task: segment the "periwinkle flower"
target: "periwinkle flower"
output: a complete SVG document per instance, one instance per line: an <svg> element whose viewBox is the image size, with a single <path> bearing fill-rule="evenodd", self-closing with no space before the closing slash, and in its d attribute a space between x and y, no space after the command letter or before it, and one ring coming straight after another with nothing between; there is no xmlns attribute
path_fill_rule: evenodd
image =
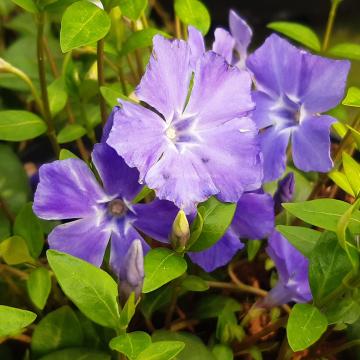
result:
<svg viewBox="0 0 360 360"><path fill-rule="evenodd" d="M292 201L295 188L295 180L294 173L290 172L282 179L278 182L278 186L276 191L274 195L274 205L275 215L279 214L283 209L282 204L288 202Z"/></svg>
<svg viewBox="0 0 360 360"><path fill-rule="evenodd" d="M148 251L149 247L137 230L139 230L159 240L166 239L168 230L171 226L173 220L168 217L168 209L172 210L174 206L170 202L156 200L147 204L132 204L131 202L142 187L138 182L138 170L128 167L112 148L105 144L101 143L95 145L92 155L92 161L101 179L103 186L102 188L86 163L78 159L70 159L58 161L43 165L39 171L40 181L35 194L33 209L38 217L49 220L69 220L78 219L58 226L49 234L48 239L50 248L65 252L85 260L97 266L101 265L108 242L111 237L111 248L110 263L117 275L125 255L134 240L140 239L144 252ZM159 214L152 223L148 225L148 214Z"/></svg>
<svg viewBox="0 0 360 360"><path fill-rule="evenodd" d="M153 52L146 71L136 92L138 98L152 108L120 100L121 106L115 109L113 125L107 143L116 150L129 166L138 168L140 175L140 181L144 181L150 188L154 190L159 198L171 201L188 214L195 211L197 203L204 201L213 195L226 202L237 202L244 192L258 189L261 185L262 175L262 165L256 126L247 114L254 108L250 93L251 79L248 73L228 65L222 57L212 52L207 52L200 57L196 63L194 75L190 57L190 48L187 42L180 40L169 40L157 35L153 41Z"/></svg>
<svg viewBox="0 0 360 360"><path fill-rule="evenodd" d="M314 55L299 49L277 35L273 34L266 39L265 43L250 56L247 61L247 67L253 74L257 89L253 97L256 104L256 108L252 116L259 128L264 130L261 134L261 144L264 157L264 181L270 181L279 178L285 170L286 162L286 152L290 137L292 144L292 156L295 166L304 171L312 171L327 172L333 165L330 154L330 127L336 120L328 115L320 115L336 106L343 97L346 81L350 66L350 62L342 60L334 60Z"/></svg>

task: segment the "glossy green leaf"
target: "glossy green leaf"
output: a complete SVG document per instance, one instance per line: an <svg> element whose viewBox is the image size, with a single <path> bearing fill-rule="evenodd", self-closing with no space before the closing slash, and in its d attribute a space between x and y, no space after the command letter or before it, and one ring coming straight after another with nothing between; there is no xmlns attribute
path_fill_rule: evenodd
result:
<svg viewBox="0 0 360 360"><path fill-rule="evenodd" d="M28 203L24 205L24 206L16 217L14 227L14 234L19 236L23 238L26 242L29 249L30 255L35 258L39 257L43 248L44 244L44 237L42 227L40 221L33 212L32 207L32 203Z"/></svg>
<svg viewBox="0 0 360 360"><path fill-rule="evenodd" d="M342 102L343 105L355 107L360 107L360 88L354 86L349 88L347 93L346 96Z"/></svg>
<svg viewBox="0 0 360 360"><path fill-rule="evenodd" d="M327 53L336 57L344 58L352 60L360 60L360 45L355 43L340 43L342 44L338 44L331 48Z"/></svg>
<svg viewBox="0 0 360 360"><path fill-rule="evenodd" d="M3 259L8 265L15 265L25 263L33 263L34 259L31 257L25 240L19 236L13 236L5 240L0 243L0 255Z"/></svg>
<svg viewBox="0 0 360 360"><path fill-rule="evenodd" d="M205 35L208 31L210 27L210 21L211 23L210 15L205 5L201 1L197 0L175 0L174 6L176 15L180 18L181 21L187 25L191 25L195 27L201 31Z"/></svg>
<svg viewBox="0 0 360 360"><path fill-rule="evenodd" d="M313 249L310 255L309 274L309 281L315 304L320 304L324 301L326 297L341 285L344 278L352 269L352 266L344 249L340 245L335 233L329 232L324 232Z"/></svg>
<svg viewBox="0 0 360 360"><path fill-rule="evenodd" d="M194 275L188 275L182 280L181 285L183 289L190 291L200 292L205 291L209 289L209 286L206 281L199 277Z"/></svg>
<svg viewBox="0 0 360 360"><path fill-rule="evenodd" d="M359 194L360 190L360 166L351 156L344 152L343 151L342 157L343 165L345 174L352 189L355 196L356 198Z"/></svg>
<svg viewBox="0 0 360 360"><path fill-rule="evenodd" d="M280 232L291 244L305 256L308 257L310 256L312 252L314 247L318 241L321 235L321 232L309 228L297 226L293 226L277 225L276 230Z"/></svg>
<svg viewBox="0 0 360 360"><path fill-rule="evenodd" d="M133 291L128 298L124 306L121 310L120 315L119 325L121 329L126 330L130 322L135 314L136 306L137 304L135 298L135 294Z"/></svg>
<svg viewBox="0 0 360 360"><path fill-rule="evenodd" d="M185 344L180 341L157 341L159 342L153 343L140 353L136 360L170 360L175 358L184 348Z"/></svg>
<svg viewBox="0 0 360 360"><path fill-rule="evenodd" d="M54 116L60 112L65 106L67 102L68 97L65 88L65 84L63 78L59 78L55 80L48 86L48 93L50 110L52 115Z"/></svg>
<svg viewBox="0 0 360 360"><path fill-rule="evenodd" d="M13 2L27 11L31 13L37 13L38 11L38 9L34 1L35 0L12 0Z"/></svg>
<svg viewBox="0 0 360 360"><path fill-rule="evenodd" d="M58 143L61 144L70 142L78 139L85 135L87 131L84 127L78 124L68 124L62 129L60 131L57 136Z"/></svg>
<svg viewBox="0 0 360 360"><path fill-rule="evenodd" d="M31 348L36 357L39 357L64 348L82 346L83 339L83 335L81 327L76 315L72 309L68 306L64 306L56 310L47 314L37 325L33 334L32 339Z"/></svg>
<svg viewBox="0 0 360 360"><path fill-rule="evenodd" d="M236 204L232 203L225 203L221 202L214 197L212 197L200 205L198 211L200 211L203 219L203 224L201 233L198 238L190 248L189 251L201 251L210 247L216 243L224 234L231 223L236 209Z"/></svg>
<svg viewBox="0 0 360 360"><path fill-rule="evenodd" d="M139 18L144 11L147 5L148 1L146 0L119 0L119 3L122 14L132 20L135 21Z"/></svg>
<svg viewBox="0 0 360 360"><path fill-rule="evenodd" d="M345 174L339 171L333 170L328 175L329 177L333 182L347 193L351 195L352 196L354 196L354 193L348 180L348 179Z"/></svg>
<svg viewBox="0 0 360 360"><path fill-rule="evenodd" d="M310 201L295 203L289 203L283 204L286 210L303 221L330 231L337 231L337 224L343 214L349 209L351 205L343 201L332 199L319 199ZM360 211L355 211L352 215L349 225L350 230L355 233L360 233Z"/></svg>
<svg viewBox="0 0 360 360"><path fill-rule="evenodd" d="M106 12L90 2L85 0L81 0L69 6L64 13L61 21L60 42L61 48L64 53L79 47L91 44L105 37L110 28L111 22L109 17Z"/></svg>
<svg viewBox="0 0 360 360"><path fill-rule="evenodd" d="M0 111L0 140L11 141L20 141L32 139L41 135L46 132L47 128L45 122L41 118L34 114L30 112L19 110L7 110L3 111Z"/></svg>
<svg viewBox="0 0 360 360"><path fill-rule="evenodd" d="M21 330L29 325L36 319L37 315L32 312L11 307L0 305L0 337L11 335L21 332Z"/></svg>
<svg viewBox="0 0 360 360"><path fill-rule="evenodd" d="M49 272L46 268L42 267L38 267L33 270L30 274L27 280L27 290L30 298L33 303L38 309L42 310L45 306L49 295L51 290L51 277Z"/></svg>
<svg viewBox="0 0 360 360"><path fill-rule="evenodd" d="M79 159L75 154L70 151L66 149L61 149L59 156L59 160L74 159Z"/></svg>
<svg viewBox="0 0 360 360"><path fill-rule="evenodd" d="M151 345L152 341L150 335L144 332L140 331L136 331L122 335L112 339L109 345L111 349L119 352L125 355L130 360L135 360L142 351Z"/></svg>
<svg viewBox="0 0 360 360"><path fill-rule="evenodd" d="M94 350L90 350L86 348L71 348L65 349L54 352L40 358L39 360L110 360L111 356L110 354Z"/></svg>
<svg viewBox="0 0 360 360"><path fill-rule="evenodd" d="M307 304L296 304L293 308L290 314L287 326L287 336L289 344L293 351L300 351L309 347L317 341L326 330L328 325L326 317L314 306Z"/></svg>
<svg viewBox="0 0 360 360"><path fill-rule="evenodd" d="M147 293L157 289L158 288L176 278L184 274L187 268L187 264L183 257L182 257L175 252L165 248L157 248L149 251L146 255L144 261L144 267L145 275L143 287L143 293Z"/></svg>
<svg viewBox="0 0 360 360"><path fill-rule="evenodd" d="M78 307L82 312L94 322L106 327L115 328L119 327L119 314L117 301L118 291L117 285L110 275L89 263L82 260L66 254L52 250L48 250L47 255L48 261L56 276L60 285L64 292Z"/></svg>
<svg viewBox="0 0 360 360"><path fill-rule="evenodd" d="M292 22L278 21L280 22L273 22L267 25L267 27L280 33L285 35L291 39L296 41L315 51L320 51L321 47L320 42L318 37L314 31L308 27L301 24L296 23Z"/></svg>

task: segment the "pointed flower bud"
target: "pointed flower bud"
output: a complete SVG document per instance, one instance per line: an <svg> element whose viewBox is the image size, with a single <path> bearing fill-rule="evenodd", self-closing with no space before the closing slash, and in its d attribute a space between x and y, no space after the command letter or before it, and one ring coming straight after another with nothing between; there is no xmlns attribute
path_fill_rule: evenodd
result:
<svg viewBox="0 0 360 360"><path fill-rule="evenodd" d="M293 173L288 173L283 179L278 182L278 186L277 190L274 195L274 205L275 213L276 215L280 213L283 209L281 204L283 203L292 201L293 196L295 187L295 178Z"/></svg>
<svg viewBox="0 0 360 360"><path fill-rule="evenodd" d="M135 297L137 300L140 296L143 284L144 274L144 261L143 250L141 242L138 238L132 242L132 243L125 257L125 260L120 270L119 277L120 284L119 287L120 297L121 303L125 303L128 298L133 291L135 293Z"/></svg>
<svg viewBox="0 0 360 360"><path fill-rule="evenodd" d="M173 247L176 251L180 252L184 251L189 240L190 236L190 230L188 221L185 213L183 210L179 210L179 211L173 223L171 237L171 242Z"/></svg>

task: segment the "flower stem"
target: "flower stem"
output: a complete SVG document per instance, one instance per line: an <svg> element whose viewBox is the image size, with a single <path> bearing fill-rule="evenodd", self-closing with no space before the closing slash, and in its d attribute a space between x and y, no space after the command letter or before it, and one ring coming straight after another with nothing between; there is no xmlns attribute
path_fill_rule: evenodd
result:
<svg viewBox="0 0 360 360"><path fill-rule="evenodd" d="M175 19L175 33L177 38L180 39L182 37L181 32L181 23L179 18L176 14Z"/></svg>
<svg viewBox="0 0 360 360"><path fill-rule="evenodd" d="M47 87L46 74L45 53L44 48L44 36L45 14L44 12L40 12L37 17L37 55L38 65L39 77L41 92L43 112L44 116L47 126L47 134L48 136L55 154L58 157L60 151L60 147L57 141L55 130L50 110L48 95Z"/></svg>
<svg viewBox="0 0 360 360"><path fill-rule="evenodd" d="M326 52L326 49L327 51L329 45L332 32L335 19L336 15L337 9L342 0L331 0L332 3L326 27L326 29L322 46L322 52Z"/></svg>
<svg viewBox="0 0 360 360"><path fill-rule="evenodd" d="M106 122L107 118L107 112L105 100L102 95L100 91L100 87L105 85L104 66L104 39L102 39L98 41L97 46L97 61L98 83L99 88L100 104L100 109L102 124L104 126Z"/></svg>

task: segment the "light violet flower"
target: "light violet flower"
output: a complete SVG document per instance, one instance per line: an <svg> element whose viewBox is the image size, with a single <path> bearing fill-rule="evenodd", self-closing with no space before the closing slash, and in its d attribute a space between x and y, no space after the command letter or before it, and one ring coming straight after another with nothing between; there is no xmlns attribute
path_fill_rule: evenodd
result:
<svg viewBox="0 0 360 360"><path fill-rule="evenodd" d="M147 107L120 100L121 106L114 110L112 127L107 143L116 150L129 166L138 168L141 180L154 190L159 198L171 201L188 214L196 211L196 205L215 194L223 202L237 202L244 191L252 191L260 188L262 177L262 164L258 140L257 128L247 114L255 107L250 97L251 80L248 73L228 65L222 57L212 52L207 52L198 59L193 75L188 42L180 40L169 40L157 35L153 39L154 48L148 67L136 91L137 97L149 106Z"/></svg>
<svg viewBox="0 0 360 360"><path fill-rule="evenodd" d="M256 104L256 108L252 116L258 127L265 130L261 133L261 144L264 157L264 182L278 179L285 170L286 162L286 150L291 137L292 144L292 155L295 166L304 171L312 171L327 172L333 165L330 155L330 141L329 134L331 124L336 121L332 116L319 114L334 108L342 99L350 66L350 62L342 60L334 60L314 55L299 49L277 35L273 34L266 39L265 43L250 56L247 61L247 67L253 74L257 89L253 97Z"/></svg>
<svg viewBox="0 0 360 360"><path fill-rule="evenodd" d="M141 186L138 182L138 171L128 167L112 148L105 144L101 143L95 145L92 155L92 160L103 184L102 188L86 163L78 159L70 159L58 161L43 165L39 171L40 181L35 194L33 209L38 217L49 220L73 220L56 227L48 236L50 248L65 252L85 260L97 266L101 265L108 242L111 237L111 247L110 264L118 275L127 252L134 240L140 239L144 252L150 248L138 231L144 226L148 228L149 232L143 231L159 240L166 240L172 221L167 215L169 210L174 208L171 202L156 200L147 204L132 204L131 202L140 190ZM152 223L148 225L147 215L156 213L160 215Z"/></svg>

